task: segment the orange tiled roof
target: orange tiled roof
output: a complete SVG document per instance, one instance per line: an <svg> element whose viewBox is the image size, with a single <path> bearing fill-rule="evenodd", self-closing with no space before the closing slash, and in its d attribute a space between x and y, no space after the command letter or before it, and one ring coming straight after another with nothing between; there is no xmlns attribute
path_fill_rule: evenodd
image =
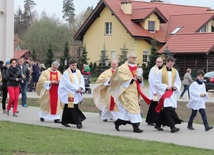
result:
<svg viewBox="0 0 214 155"><path fill-rule="evenodd" d="M183 26L182 29L171 39L176 39L177 34L182 34L193 33L197 31L207 22L213 18L214 13L207 13L210 8L206 7L191 6L171 4L151 2L134 1L128 0L127 4L128 3L132 2L132 14L125 14L121 9L121 2L125 3L124 0L101 0L96 7L93 12L82 26L75 35L73 39L83 39L83 36L88 29L93 23L93 22L104 8L107 7L111 10L112 13L123 26L132 37L136 37L149 40L155 37L156 40L161 43L165 43L172 37L170 34L175 28L179 26ZM160 30L156 31L155 33L151 33L143 28L140 24L136 23L136 19L137 20L143 19L149 17L152 13L157 13L160 19L161 16L166 22L168 19L168 23L161 22L160 26ZM166 43L169 45L171 42ZM179 51L178 49L174 51ZM179 36L178 37L183 38Z"/></svg>
<svg viewBox="0 0 214 155"><path fill-rule="evenodd" d="M193 33L189 34L184 34L178 35L180 34L175 35L161 48L159 52L161 53L163 53L167 46L169 50L173 53L207 53L207 54L214 49L214 42L213 44L214 37L214 33Z"/></svg>
<svg viewBox="0 0 214 155"><path fill-rule="evenodd" d="M14 58L17 59L21 58L25 53L29 52L29 50L15 50L14 53Z"/></svg>

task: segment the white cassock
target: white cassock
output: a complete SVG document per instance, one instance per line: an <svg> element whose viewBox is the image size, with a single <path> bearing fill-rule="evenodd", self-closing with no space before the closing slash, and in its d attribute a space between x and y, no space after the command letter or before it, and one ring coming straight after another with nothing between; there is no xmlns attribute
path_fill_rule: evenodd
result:
<svg viewBox="0 0 214 155"><path fill-rule="evenodd" d="M166 84L162 83L162 71L160 70L157 75L155 79L155 85L157 93L158 99L159 100L165 92L167 87L168 86L174 86L178 89L175 91L173 91L173 93L170 98L166 98L164 101L164 107L168 107L177 108L177 97L179 93L181 86L181 81L178 73L176 69L176 75L175 80L173 85L172 82L172 73L171 71L167 71L168 81L168 85Z"/></svg>
<svg viewBox="0 0 214 155"><path fill-rule="evenodd" d="M208 99L208 93L206 91L205 85L204 83L200 84L199 85L196 81L192 83L189 88L190 96L190 100L188 104L186 105L187 107L192 109L194 110L205 109L205 104ZM203 93L207 95L204 97L200 97L200 94Z"/></svg>
<svg viewBox="0 0 214 155"><path fill-rule="evenodd" d="M83 98L81 94L76 92L80 87L82 88L82 92L86 91L85 90L85 84L84 79L81 73L80 76L80 82L78 79L77 71L78 72L80 71L78 70L74 73L72 73L72 75L74 79L74 83L71 82L67 69L63 74L60 80L60 81L58 89L58 95L59 99L63 104L67 104L68 102L68 93L70 93L74 95L74 104L77 104L83 100Z"/></svg>
<svg viewBox="0 0 214 155"><path fill-rule="evenodd" d="M150 89L150 97L149 95L150 99L150 100L154 100L153 97L154 99L154 94L158 93L156 92L156 88L154 84L155 80L156 77L159 71L158 67L156 66L158 65L156 65L152 67L149 73L148 79L150 88L149 91Z"/></svg>

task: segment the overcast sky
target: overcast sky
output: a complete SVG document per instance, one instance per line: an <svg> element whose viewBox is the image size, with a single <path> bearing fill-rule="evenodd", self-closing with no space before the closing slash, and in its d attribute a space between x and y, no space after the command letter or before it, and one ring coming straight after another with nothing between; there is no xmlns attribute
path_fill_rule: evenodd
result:
<svg viewBox="0 0 214 155"><path fill-rule="evenodd" d="M61 18L62 16L62 8L63 0L34 0L36 4L36 5L34 8L34 10L38 11L40 13L45 10L47 14L51 16L54 14L58 17ZM163 0L163 1L174 4L190 5L199 6L205 6L214 9L214 0ZM78 14L87 9L88 6L92 6L95 7L99 1L100 0L73 0L75 9L76 10L75 13ZM16 11L19 6L22 8L23 8L23 6L24 0L14 0L15 4L14 10L15 9ZM147 1L151 1L149 0L144 0Z"/></svg>

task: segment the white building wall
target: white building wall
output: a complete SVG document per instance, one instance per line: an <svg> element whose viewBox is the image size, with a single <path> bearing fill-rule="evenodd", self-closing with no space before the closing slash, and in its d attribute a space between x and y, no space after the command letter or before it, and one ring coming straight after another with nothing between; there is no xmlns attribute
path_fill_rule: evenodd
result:
<svg viewBox="0 0 214 155"><path fill-rule="evenodd" d="M0 60L6 61L9 60L14 57L14 0L0 0L0 56ZM3 16L1 13L1 12L3 12Z"/></svg>

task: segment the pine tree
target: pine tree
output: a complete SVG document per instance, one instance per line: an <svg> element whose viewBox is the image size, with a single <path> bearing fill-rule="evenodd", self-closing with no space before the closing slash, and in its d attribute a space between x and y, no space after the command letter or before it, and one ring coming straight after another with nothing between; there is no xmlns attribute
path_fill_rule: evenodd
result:
<svg viewBox="0 0 214 155"><path fill-rule="evenodd" d="M69 43L67 41L64 46L64 49L63 54L60 59L60 65L59 70L62 72L66 69L68 68L69 64L68 65L70 58L71 60L71 57L69 53L69 49L70 51L69 47Z"/></svg>
<svg viewBox="0 0 214 155"><path fill-rule="evenodd" d="M86 47L87 46L83 46L82 54L80 58L80 65L79 63L80 69L83 65L84 64L88 64L89 57L88 59L87 55L88 53Z"/></svg>
<svg viewBox="0 0 214 155"><path fill-rule="evenodd" d="M33 60L36 60L37 59L37 55L34 49L33 50L31 56Z"/></svg>
<svg viewBox="0 0 214 155"><path fill-rule="evenodd" d="M105 45L104 46L104 47L102 51L101 52L99 63L99 64L96 70L94 71L96 71L96 75L99 75L109 67L106 63L108 60L108 58L106 54Z"/></svg>
<svg viewBox="0 0 214 155"><path fill-rule="evenodd" d="M62 10L63 14L63 20L64 18L66 22L67 20L70 25L75 21L75 10L73 2L73 0L63 0L63 12Z"/></svg>
<svg viewBox="0 0 214 155"><path fill-rule="evenodd" d="M175 54L171 53L171 52L168 48L168 46L166 46L166 48L163 53L164 54L162 54L165 60L168 59L166 58L174 55Z"/></svg>
<svg viewBox="0 0 214 155"><path fill-rule="evenodd" d="M155 39L154 38L151 42L151 50L150 48L151 52L150 52L151 54L149 56L149 60L147 65L143 65L142 68L143 66L143 77L146 79L148 79L148 75L150 71L151 68L156 64L156 60L159 56L159 54L157 52L157 47L156 45L157 43Z"/></svg>
<svg viewBox="0 0 214 155"><path fill-rule="evenodd" d="M54 57L53 52L52 45L49 45L49 47L46 58L45 63L46 68L47 67L51 67L52 62L54 61Z"/></svg>
<svg viewBox="0 0 214 155"><path fill-rule="evenodd" d="M124 64L127 60L128 47L127 49L125 44L124 43L123 48L121 48L121 55L119 55L119 65L120 65Z"/></svg>

